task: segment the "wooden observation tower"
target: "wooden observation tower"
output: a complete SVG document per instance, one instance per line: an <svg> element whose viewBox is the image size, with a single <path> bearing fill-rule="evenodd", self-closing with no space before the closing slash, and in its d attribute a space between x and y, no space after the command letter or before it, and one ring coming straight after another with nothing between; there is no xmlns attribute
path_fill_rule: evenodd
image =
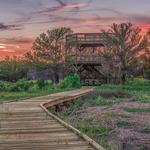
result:
<svg viewBox="0 0 150 150"><path fill-rule="evenodd" d="M68 65L69 63L68 69L70 72L74 72L79 74L81 79L81 82L86 85L93 85L97 84L104 83L106 82L106 78L104 74L101 71L102 62L104 62L104 58L100 55L99 50L101 50L105 47L106 43L106 41L102 33L79 33L75 34L72 34L67 36L66 39L66 44L73 52L69 56L67 59Z"/></svg>

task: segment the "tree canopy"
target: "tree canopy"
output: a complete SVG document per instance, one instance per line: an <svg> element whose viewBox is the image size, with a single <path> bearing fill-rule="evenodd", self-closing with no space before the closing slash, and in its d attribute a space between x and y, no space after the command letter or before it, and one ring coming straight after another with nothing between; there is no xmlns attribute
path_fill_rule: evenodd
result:
<svg viewBox="0 0 150 150"><path fill-rule="evenodd" d="M57 64L61 63L65 61L64 59L65 51L67 51L65 45L65 39L66 35L71 33L73 32L70 28L62 27L61 28L57 28L52 30L49 30L45 33L40 34L40 36L36 38L32 48L33 49L32 53L27 55L30 59L39 59L41 61L45 61L53 64Z"/></svg>
<svg viewBox="0 0 150 150"><path fill-rule="evenodd" d="M149 44L149 43L146 37L141 35L141 29L137 27L135 27L130 23L124 23L120 24L113 24L109 30L103 31L104 36L106 40L106 49L105 54L110 55L110 53L112 58L116 57L119 59L121 72L122 80L124 81L126 77L126 75L130 72L134 73L133 70L137 69L138 66L139 68L140 58L140 53L141 53L146 49L148 48Z"/></svg>

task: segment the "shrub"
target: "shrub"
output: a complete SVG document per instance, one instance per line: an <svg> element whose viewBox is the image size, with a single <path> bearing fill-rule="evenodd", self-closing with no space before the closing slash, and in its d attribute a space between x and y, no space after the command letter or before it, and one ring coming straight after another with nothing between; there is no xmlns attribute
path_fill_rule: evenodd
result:
<svg viewBox="0 0 150 150"><path fill-rule="evenodd" d="M64 78L64 80L60 81L59 85L57 85L61 88L77 88L81 87L80 78L77 74L72 74L74 75L70 75Z"/></svg>
<svg viewBox="0 0 150 150"><path fill-rule="evenodd" d="M5 87L4 83L5 84L4 82L0 82L0 91L4 91Z"/></svg>
<svg viewBox="0 0 150 150"><path fill-rule="evenodd" d="M131 78L125 82L125 85L130 85L130 86L132 85L137 86L135 85L142 86L150 86L150 81L141 77L142 78L139 77L137 78Z"/></svg>
<svg viewBox="0 0 150 150"><path fill-rule="evenodd" d="M29 81L25 79L20 79L22 80L19 80L15 83L8 83L8 91L16 92L23 91L28 91L28 90L32 85L33 87L33 82Z"/></svg>
<svg viewBox="0 0 150 150"><path fill-rule="evenodd" d="M45 85L45 81L41 79L39 80L37 80L37 84L39 89L42 89Z"/></svg>
<svg viewBox="0 0 150 150"><path fill-rule="evenodd" d="M51 85L52 87L52 82L50 80L46 81L48 80L39 79L41 80L37 80L37 84L40 90L41 89L47 88L46 89L50 87Z"/></svg>
<svg viewBox="0 0 150 150"><path fill-rule="evenodd" d="M148 126L144 127L145 128L141 131L144 133L146 133L150 134L150 126Z"/></svg>
<svg viewBox="0 0 150 150"><path fill-rule="evenodd" d="M36 92L38 92L36 91L40 89L39 88L37 84L35 84L29 88L28 91L29 93Z"/></svg>
<svg viewBox="0 0 150 150"><path fill-rule="evenodd" d="M145 73L150 74L150 68L146 68L144 71Z"/></svg>

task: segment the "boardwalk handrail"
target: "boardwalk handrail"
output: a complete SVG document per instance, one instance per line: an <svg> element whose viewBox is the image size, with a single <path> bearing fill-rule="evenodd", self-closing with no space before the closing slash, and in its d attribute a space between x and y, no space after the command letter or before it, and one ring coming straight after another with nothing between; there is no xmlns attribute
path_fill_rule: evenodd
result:
<svg viewBox="0 0 150 150"><path fill-rule="evenodd" d="M93 91L93 90L89 91L88 91L75 96L64 97L62 98L57 98L53 100L46 103L40 104L41 108L50 116L56 120L60 123L67 128L71 130L76 134L82 138L86 141L94 148L97 150L107 150L105 149L100 145L86 135L82 133L77 129L72 126L61 119L55 115L50 112L49 112L47 108L51 107L64 102L71 101L74 99L78 98L85 95L90 92Z"/></svg>

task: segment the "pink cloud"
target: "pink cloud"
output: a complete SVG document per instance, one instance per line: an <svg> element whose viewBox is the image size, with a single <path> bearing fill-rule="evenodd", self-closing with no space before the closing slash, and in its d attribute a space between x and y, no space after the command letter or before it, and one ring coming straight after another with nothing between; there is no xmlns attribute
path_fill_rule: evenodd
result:
<svg viewBox="0 0 150 150"><path fill-rule="evenodd" d="M89 6L91 2L91 0L86 3L75 3L77 2L73 3L65 3L60 0L55 0L61 5L51 7L49 8L45 8L42 10L38 12L41 13L49 13L57 11L69 9L73 9L77 11L80 9L80 8Z"/></svg>

